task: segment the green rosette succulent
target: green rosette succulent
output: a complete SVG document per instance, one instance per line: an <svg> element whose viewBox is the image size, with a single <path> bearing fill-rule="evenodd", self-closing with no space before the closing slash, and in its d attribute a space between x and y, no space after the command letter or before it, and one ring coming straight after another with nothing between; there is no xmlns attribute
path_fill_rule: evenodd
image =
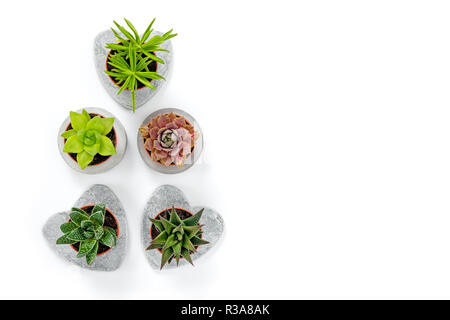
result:
<svg viewBox="0 0 450 320"><path fill-rule="evenodd" d="M75 244L79 242L79 250L77 256L79 258L85 257L88 265L92 264L97 254L100 243L111 248L115 246L117 241L116 231L113 229L104 225L106 209L104 204L98 204L93 209L91 215L88 215L84 210L77 208L72 208L70 215L70 221L61 225L60 228L64 235L57 239L56 243L57 245L66 244Z"/></svg>
<svg viewBox="0 0 450 320"><path fill-rule="evenodd" d="M85 169L93 160L96 154L99 154L103 156L109 156L117 153L116 152L113 142L106 135L112 130L114 122L114 118L103 118L99 116L94 116L92 119L87 111L83 109L81 113L74 112L70 112L70 118L72 129L68 130L61 134L61 136L68 140L64 144L63 152L68 153L77 153L76 159L81 169Z"/></svg>
<svg viewBox="0 0 450 320"><path fill-rule="evenodd" d="M185 219L181 219L173 206L170 212L169 221L160 215L158 220L150 218L151 221L160 233L145 250L157 249L161 250L162 256L160 270L167 262L169 263L175 258L178 266L180 257L185 258L189 263L193 265L191 254L195 253L198 246L208 244L209 242L201 238L202 231L202 227L199 223L201 217L204 209L202 209L194 215Z"/></svg>

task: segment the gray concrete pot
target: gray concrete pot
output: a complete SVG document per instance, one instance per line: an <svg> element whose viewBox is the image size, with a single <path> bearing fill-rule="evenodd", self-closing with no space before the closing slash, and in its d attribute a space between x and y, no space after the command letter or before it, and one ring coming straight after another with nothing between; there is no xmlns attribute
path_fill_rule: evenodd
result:
<svg viewBox="0 0 450 320"><path fill-rule="evenodd" d="M163 108L155 111L145 118L141 125L147 125L151 119L161 114L173 112L186 118L198 133L198 138L195 142L195 147L191 155L185 162L182 168L177 167L176 165L166 166L158 162L153 161L144 146L144 140L139 132L137 134L137 144L140 155L144 162L151 168L161 173L170 174L174 174L182 172L188 169L193 166L195 162L199 159L203 149L204 140L202 131L200 126L198 123L191 115L184 111L176 108Z"/></svg>
<svg viewBox="0 0 450 320"><path fill-rule="evenodd" d="M56 240L63 235L60 229L60 225L68 221L69 217L70 211L59 212L50 217L43 228L43 234L51 249L59 256L71 263L90 270L109 271L114 271L119 267L125 255L127 243L127 220L125 212L122 205L117 197L109 187L97 184L93 186L83 193L73 206L79 208L87 205L91 205L100 203L104 203L106 207L115 217L119 226L119 234L116 246L99 256L97 256L91 265L87 264L84 258L76 258L77 252L69 245L56 245Z"/></svg>
<svg viewBox="0 0 450 320"><path fill-rule="evenodd" d="M104 71L106 70L107 57L110 52L110 50L105 47L107 43L114 43L118 41L111 30L106 30L97 35L94 42L94 52L95 66L99 77L102 84L110 96L119 104L123 107L132 110L132 104L131 91L125 90L119 95L116 94L120 89ZM135 103L136 109L140 107L150 100L160 89L164 81L165 80L152 80L155 90L145 87L137 90L135 94ZM166 64L157 63L157 72L167 79L169 68L171 64L172 50L172 46L169 39L160 46L169 51L170 52L164 52L162 51L156 52L156 55L163 60ZM150 38L154 35L161 35L163 34L157 31L153 31L149 38Z"/></svg>
<svg viewBox="0 0 450 320"><path fill-rule="evenodd" d="M116 147L116 154L111 156L105 161L99 164L86 167L84 170L80 168L79 164L67 153L63 152L65 140L61 135L66 129L70 123L70 117L67 117L59 129L57 140L59 151L65 162L73 169L79 172L87 174L95 174L102 173L111 169L121 161L125 153L127 144L127 138L125 130L120 121L111 113L101 108L83 108L89 113L94 113L106 117L115 117L113 129L115 130L117 140ZM82 109L75 111L81 113Z"/></svg>
<svg viewBox="0 0 450 320"><path fill-rule="evenodd" d="M194 214L204 207L204 211L200 221L203 232L203 238L211 243L205 245L199 246L198 251L190 256L194 262L215 246L223 234L224 226L223 219L219 213L210 208L202 206L191 206L182 191L176 187L171 185L162 185L155 190L145 206L142 218L141 233L141 240L145 256L152 268L160 270L161 254L158 250L145 250L149 245L151 241L150 229L152 224L149 218L153 218L160 212L173 206L184 209ZM176 268L176 263L173 261L164 267L164 269ZM189 263L182 258L178 266L189 265Z"/></svg>

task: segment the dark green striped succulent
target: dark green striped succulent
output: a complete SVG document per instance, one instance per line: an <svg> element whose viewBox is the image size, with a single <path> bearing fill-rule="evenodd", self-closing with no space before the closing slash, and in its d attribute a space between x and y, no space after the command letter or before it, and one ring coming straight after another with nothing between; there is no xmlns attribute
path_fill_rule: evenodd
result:
<svg viewBox="0 0 450 320"><path fill-rule="evenodd" d="M175 208L172 208L170 212L169 221L160 215L158 220L150 218L151 221L160 233L145 250L156 249L160 249L162 254L161 265L161 270L167 262L169 263L175 258L178 267L180 257L184 258L193 265L191 254L196 253L196 247L210 243L201 238L202 231L202 227L199 223L201 217L204 209L202 209L194 215L185 219L180 218Z"/></svg>
<svg viewBox="0 0 450 320"><path fill-rule="evenodd" d="M84 210L77 208L72 208L70 215L70 221L61 225L60 228L64 235L57 239L56 244L75 244L79 242L78 258L86 257L86 261L88 265L92 264L97 254L99 247L99 243L111 248L116 245L117 237L115 230L109 227L105 227L104 225L106 209L104 204L97 204L92 210L91 215L88 215Z"/></svg>

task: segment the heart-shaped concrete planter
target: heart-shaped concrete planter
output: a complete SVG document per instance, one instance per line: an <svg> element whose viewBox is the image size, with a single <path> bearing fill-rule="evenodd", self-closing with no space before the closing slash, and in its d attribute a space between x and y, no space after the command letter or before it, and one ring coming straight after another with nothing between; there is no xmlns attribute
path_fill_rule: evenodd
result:
<svg viewBox="0 0 450 320"><path fill-rule="evenodd" d="M161 212L172 207L181 208L192 213L195 213L204 208L203 214L200 221L203 232L203 239L209 241L209 244L199 246L197 251L190 256L194 262L215 246L223 234L224 226L223 219L219 213L210 208L202 206L191 206L182 191L176 187L171 185L162 185L155 190L146 204L142 218L141 235L142 246L149 264L155 269L160 270L161 254L158 250L145 250L149 245L151 241L151 229L152 223L149 218L155 218ZM176 268L176 262L173 261L169 264L164 266L164 269ZM185 259L180 259L179 266L190 265Z"/></svg>
<svg viewBox="0 0 450 320"><path fill-rule="evenodd" d="M84 108L88 113L102 116L103 117L111 117L115 118L113 128L116 138L115 148L117 153L114 155L108 157L103 162L93 165L88 165L85 169L81 169L75 158L73 158L70 154L63 152L65 141L65 139L60 135L68 129L70 122L70 117L67 117L59 129L57 140L59 151L65 162L73 169L79 172L87 174L96 174L105 172L116 166L122 159L125 153L127 144L127 138L125 130L120 121L111 113L101 108ZM76 112L81 112L81 109Z"/></svg>
<svg viewBox="0 0 450 320"><path fill-rule="evenodd" d="M111 30L106 30L97 35L94 42L94 56L96 69L101 82L109 95L120 105L125 108L132 110L132 101L131 92L128 90L124 90L118 96L117 94L120 88L105 72L107 65L107 59L111 50L105 47L107 43L113 43L117 42L117 39ZM140 107L150 100L160 89L164 81L165 80L152 80L151 82L156 89L153 89L146 87L139 89L135 92L135 105L136 109ZM161 58L165 63L157 63L157 72L165 78L167 79L167 77L171 63L172 51L172 46L170 40L169 40L160 45L162 48L167 50L170 52L159 51L155 53L157 57ZM163 34L157 31L153 31L148 39L155 35L161 35Z"/></svg>
<svg viewBox="0 0 450 320"><path fill-rule="evenodd" d="M194 148L190 156L186 160L183 167L179 167L174 164L167 166L159 162L154 161L151 157L149 151L144 146L145 140L139 132L137 134L137 146L142 159L149 167L161 173L172 174L183 172L193 166L195 162L199 159L203 150L204 139L201 128L197 121L188 113L182 110L175 108L164 108L155 111L145 118L145 119L140 126L145 126L149 124L151 120L159 115L172 112L177 115L184 117L194 129L197 134L197 138L194 142Z"/></svg>
<svg viewBox="0 0 450 320"><path fill-rule="evenodd" d="M69 217L70 211L59 212L50 217L43 228L43 234L49 245L57 254L65 260L86 269L102 271L115 271L120 265L126 252L127 240L127 221L125 212L122 205L117 197L109 187L97 184L85 191L72 207L81 208L87 206L101 203L105 204L107 209L113 216L117 222L119 231L116 246L107 251L103 254L97 256L91 265L87 264L84 258L76 258L77 252L69 245L56 245L56 240L63 235L60 229L60 225L68 221Z"/></svg>

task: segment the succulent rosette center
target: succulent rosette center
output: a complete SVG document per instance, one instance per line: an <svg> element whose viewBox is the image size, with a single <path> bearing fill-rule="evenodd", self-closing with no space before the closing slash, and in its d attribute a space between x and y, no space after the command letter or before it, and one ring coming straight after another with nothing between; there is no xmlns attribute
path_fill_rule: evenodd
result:
<svg viewBox="0 0 450 320"><path fill-rule="evenodd" d="M169 149L176 145L178 141L178 137L177 132L171 129L167 129L162 132L158 139L160 143L160 144L163 148L167 148Z"/></svg>

